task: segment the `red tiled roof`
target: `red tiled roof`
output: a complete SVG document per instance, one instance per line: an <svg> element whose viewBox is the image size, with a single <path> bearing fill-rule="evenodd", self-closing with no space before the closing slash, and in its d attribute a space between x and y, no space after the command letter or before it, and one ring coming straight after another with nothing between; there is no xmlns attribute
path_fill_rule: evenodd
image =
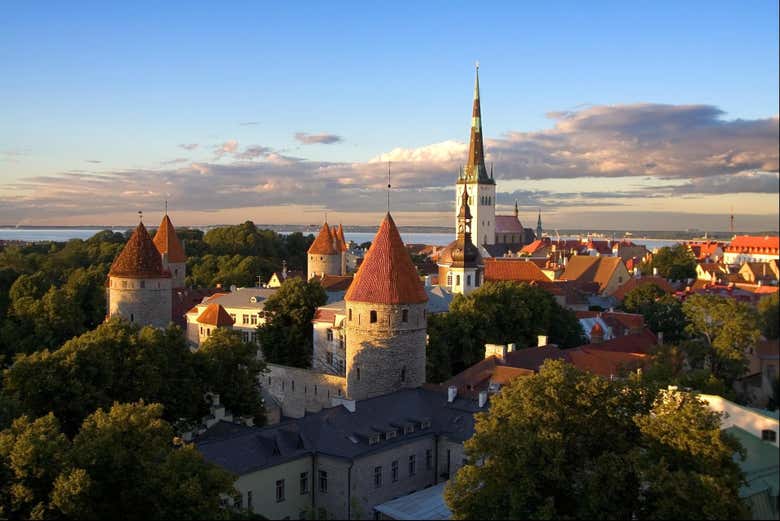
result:
<svg viewBox="0 0 780 521"><path fill-rule="evenodd" d="M332 324L334 323L336 316L336 311L332 309L326 309L318 308L315 313L315 315L312 322L322 322Z"/></svg>
<svg viewBox="0 0 780 521"><path fill-rule="evenodd" d="M167 214L166 214L156 232L153 241L158 251L162 254L168 253L168 262L177 263L187 262L183 247Z"/></svg>
<svg viewBox="0 0 780 521"><path fill-rule="evenodd" d="M612 248L610 245L609 241L596 240L592 240L587 243L587 248L597 251L602 254L612 254Z"/></svg>
<svg viewBox="0 0 780 521"><path fill-rule="evenodd" d="M646 328L644 328L641 333L631 334L616 337L598 344L589 344L580 347L586 347L605 351L646 354L650 354L658 341L656 335Z"/></svg>
<svg viewBox="0 0 780 521"><path fill-rule="evenodd" d="M606 287L622 260L618 257L589 256L575 255L568 259L565 271L561 276L561 280L574 280L584 282L597 282L602 290Z"/></svg>
<svg viewBox="0 0 780 521"><path fill-rule="evenodd" d="M533 371L527 369L509 366L497 365L490 377L490 381L503 385L508 383L515 378L519 376L526 376L534 374Z"/></svg>
<svg viewBox="0 0 780 521"><path fill-rule="evenodd" d="M704 242L688 242L687 244L698 260L704 260L717 253L717 248L722 247L722 243L715 241L706 241Z"/></svg>
<svg viewBox="0 0 780 521"><path fill-rule="evenodd" d="M649 360L649 356L644 354L631 352L611 352L595 348L603 344L597 344L586 347L575 349L568 352L572 364L580 369L605 377L609 377L620 373L622 369L632 370L645 365Z"/></svg>
<svg viewBox="0 0 780 521"><path fill-rule="evenodd" d="M341 247L341 251L347 251L348 249L347 243L344 236L344 232L342 224L339 224L337 232L337 237L340 243Z"/></svg>
<svg viewBox="0 0 780 521"><path fill-rule="evenodd" d="M348 289L353 280L353 276L351 275L340 276L334 275L328 275L326 274L317 279L325 291L344 291Z"/></svg>
<svg viewBox="0 0 780 521"><path fill-rule="evenodd" d="M512 233L523 234L523 228L518 218L513 215L495 215L495 233ZM520 241L522 241L522 237L520 237Z"/></svg>
<svg viewBox="0 0 780 521"><path fill-rule="evenodd" d="M171 273L163 270L161 256L143 224L140 222L123 249L114 261L109 271L110 276L133 278L169 278Z"/></svg>
<svg viewBox="0 0 780 521"><path fill-rule="evenodd" d="M772 237L766 236L762 237L756 236L736 236L727 247L725 251L732 253L757 253L776 254L780 253L780 237Z"/></svg>
<svg viewBox="0 0 780 521"><path fill-rule="evenodd" d="M604 331L601 325L597 322L595 322L591 330L591 336L595 334L596 335L603 335Z"/></svg>
<svg viewBox="0 0 780 521"><path fill-rule="evenodd" d="M541 239L538 239L523 247L520 251L522 253L533 254L537 251L545 247L549 246L549 242L545 241Z"/></svg>
<svg viewBox="0 0 780 521"><path fill-rule="evenodd" d="M219 326L229 326L234 324L234 319L230 316L222 305L215 303L211 303L207 307L197 318L197 323Z"/></svg>
<svg viewBox="0 0 780 521"><path fill-rule="evenodd" d="M427 302L428 298L410 256L405 247L391 215L387 213L345 296L345 301L353 301L388 304L410 304Z"/></svg>
<svg viewBox="0 0 780 521"><path fill-rule="evenodd" d="M331 231L326 221L322 226L322 227L317 237L310 247L307 253L309 254L324 255L335 255L339 253L334 246L334 242Z"/></svg>
<svg viewBox="0 0 780 521"><path fill-rule="evenodd" d="M484 277L486 281L522 281L526 282L533 281L549 282L550 278L546 276L536 264L522 259L511 258L503 259L488 258L484 262Z"/></svg>
<svg viewBox="0 0 780 521"><path fill-rule="evenodd" d="M611 295L620 302L623 301L627 293L638 287L650 284L654 284L668 294L673 293L674 289L668 281L664 277L650 276L638 278L634 277L630 278Z"/></svg>

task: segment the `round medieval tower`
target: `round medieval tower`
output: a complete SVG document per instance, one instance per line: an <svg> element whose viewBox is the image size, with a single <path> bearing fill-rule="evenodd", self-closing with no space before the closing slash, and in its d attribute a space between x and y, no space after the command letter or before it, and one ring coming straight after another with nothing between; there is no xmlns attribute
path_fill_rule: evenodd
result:
<svg viewBox="0 0 780 521"><path fill-rule="evenodd" d="M163 270L169 271L171 275L173 288L185 288L186 266L186 257L182 243L180 242L170 219L166 212L162 221L155 234L153 241L161 256Z"/></svg>
<svg viewBox="0 0 780 521"><path fill-rule="evenodd" d="M419 388L425 381L425 356L427 319L426 304L428 297L392 218L389 212L384 219L346 295L346 355L347 395L350 399L359 400L393 392L403 388Z"/></svg>
<svg viewBox="0 0 780 521"><path fill-rule="evenodd" d="M341 261L342 253L336 246L336 241L327 222L325 222L322 227L317 237L307 252L308 256L308 266L307 281L316 276L320 277L323 275L341 275Z"/></svg>
<svg viewBox="0 0 780 521"><path fill-rule="evenodd" d="M143 224L139 223L129 240L112 265L109 271L108 290L108 316L118 315L131 322L158 327L167 327L172 319L172 281L170 272L164 269L160 254Z"/></svg>

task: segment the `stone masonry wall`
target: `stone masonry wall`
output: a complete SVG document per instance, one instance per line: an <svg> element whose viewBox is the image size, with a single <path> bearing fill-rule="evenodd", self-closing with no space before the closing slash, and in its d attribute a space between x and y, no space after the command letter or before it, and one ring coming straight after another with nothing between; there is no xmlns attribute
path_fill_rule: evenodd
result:
<svg viewBox="0 0 780 521"><path fill-rule="evenodd" d="M270 371L259 377L261 385L281 404L283 415L296 418L301 417L307 412L317 412L322 409L332 406L331 398L346 397L346 381L344 377L321 373L307 369L298 368L268 363L267 366Z"/></svg>
<svg viewBox="0 0 780 521"><path fill-rule="evenodd" d="M308 254L308 268L307 279L324 274L331 275L341 275L341 254L328 255Z"/></svg>
<svg viewBox="0 0 780 521"><path fill-rule="evenodd" d="M398 305L375 304L360 302L347 302L346 337L346 350L347 396L355 401L389 393L404 388L417 388L425 382L425 353L427 320L425 304ZM371 311L376 311L376 322L371 322ZM408 310L407 322L403 321L403 310Z"/></svg>
<svg viewBox="0 0 780 521"><path fill-rule="evenodd" d="M142 279L110 277L109 284L109 299L108 312L109 316L118 315L129 321L140 324L163 328L168 326L172 319L172 285L171 278Z"/></svg>

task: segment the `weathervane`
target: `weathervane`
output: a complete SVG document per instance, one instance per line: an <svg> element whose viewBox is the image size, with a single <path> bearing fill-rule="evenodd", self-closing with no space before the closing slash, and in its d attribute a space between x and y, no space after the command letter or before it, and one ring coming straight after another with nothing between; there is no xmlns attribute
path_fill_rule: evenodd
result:
<svg viewBox="0 0 780 521"><path fill-rule="evenodd" d="M390 201L391 177L390 179L391 173L391 163L392 162L388 161L388 174L387 195L387 208L388 214L390 211Z"/></svg>
<svg viewBox="0 0 780 521"><path fill-rule="evenodd" d="M137 211L139 217L139 221L142 222L143 216L143 212L139 210L138 213Z"/></svg>

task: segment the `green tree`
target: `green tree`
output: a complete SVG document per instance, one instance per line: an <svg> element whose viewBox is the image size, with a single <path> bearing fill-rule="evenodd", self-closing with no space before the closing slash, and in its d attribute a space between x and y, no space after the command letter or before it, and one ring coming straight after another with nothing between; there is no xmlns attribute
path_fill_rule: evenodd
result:
<svg viewBox="0 0 780 521"><path fill-rule="evenodd" d="M652 268L657 268L659 275L670 280L681 280L696 277L696 260L691 250L684 244L681 243L672 247L661 247L653 256L650 265L643 265L642 270L644 274L650 274L647 272L652 272Z"/></svg>
<svg viewBox="0 0 780 521"><path fill-rule="evenodd" d="M666 294L657 284L650 283L640 285L628 292L625 296L621 307L627 312L632 313L641 313L642 308L654 303Z"/></svg>
<svg viewBox="0 0 780 521"><path fill-rule="evenodd" d="M719 431L719 417L691 395L674 396L672 406L647 388L628 381L610 381L585 372L561 361L547 361L537 375L516 379L493 397L489 412L477 414L474 435L465 445L469 463L461 468L445 490L445 498L456 519L549 519L553 518L680 519L718 518L745 514L737 492L743 476L732 458L739 445ZM673 489L665 482L670 476L677 484L687 478L689 484Z"/></svg>
<svg viewBox="0 0 780 521"><path fill-rule="evenodd" d="M747 349L754 347L760 336L758 315L754 308L730 298L713 295L692 295L683 303L683 310L688 321L687 333L702 344L704 353L709 362L703 365L709 365L715 375L729 386L738 378L744 374L747 367ZM695 357L688 356L690 361L698 363Z"/></svg>
<svg viewBox="0 0 780 521"><path fill-rule="evenodd" d="M759 302L757 308L760 316L761 324L761 333L768 339L775 339L780 338L780 293L776 292L771 295L763 298Z"/></svg>
<svg viewBox="0 0 780 521"><path fill-rule="evenodd" d="M299 367L310 367L312 354L312 322L316 309L327 302L327 294L317 280L305 281L299 278L286 279L274 294L266 300L263 311L264 323L258 327L258 340L262 348L265 359L269 362Z"/></svg>
<svg viewBox="0 0 780 521"><path fill-rule="evenodd" d="M650 283L641 285L628 292L623 301L622 307L626 312L642 314L646 324L654 333L663 333L664 342L675 343L685 339L685 329L687 325L687 320L682 308L682 304L672 296L667 294L657 285Z"/></svg>
<svg viewBox="0 0 780 521"><path fill-rule="evenodd" d="M429 337L428 360L429 378L433 381L441 381L484 358L484 343L508 344L515 343L518 348L536 346L538 335L547 335L550 342L565 348L581 345L585 342L582 329L573 312L561 307L547 291L535 286L510 282L486 283L467 296L457 295L453 300L448 314L429 317Z"/></svg>
<svg viewBox="0 0 780 521"><path fill-rule="evenodd" d="M219 394L220 402L236 416L252 416L257 424L263 425L265 416L260 390L259 377L265 370L265 363L257 358L258 348L255 344L243 342L238 332L224 328L217 328L196 353L200 361L203 377L210 391Z"/></svg>

